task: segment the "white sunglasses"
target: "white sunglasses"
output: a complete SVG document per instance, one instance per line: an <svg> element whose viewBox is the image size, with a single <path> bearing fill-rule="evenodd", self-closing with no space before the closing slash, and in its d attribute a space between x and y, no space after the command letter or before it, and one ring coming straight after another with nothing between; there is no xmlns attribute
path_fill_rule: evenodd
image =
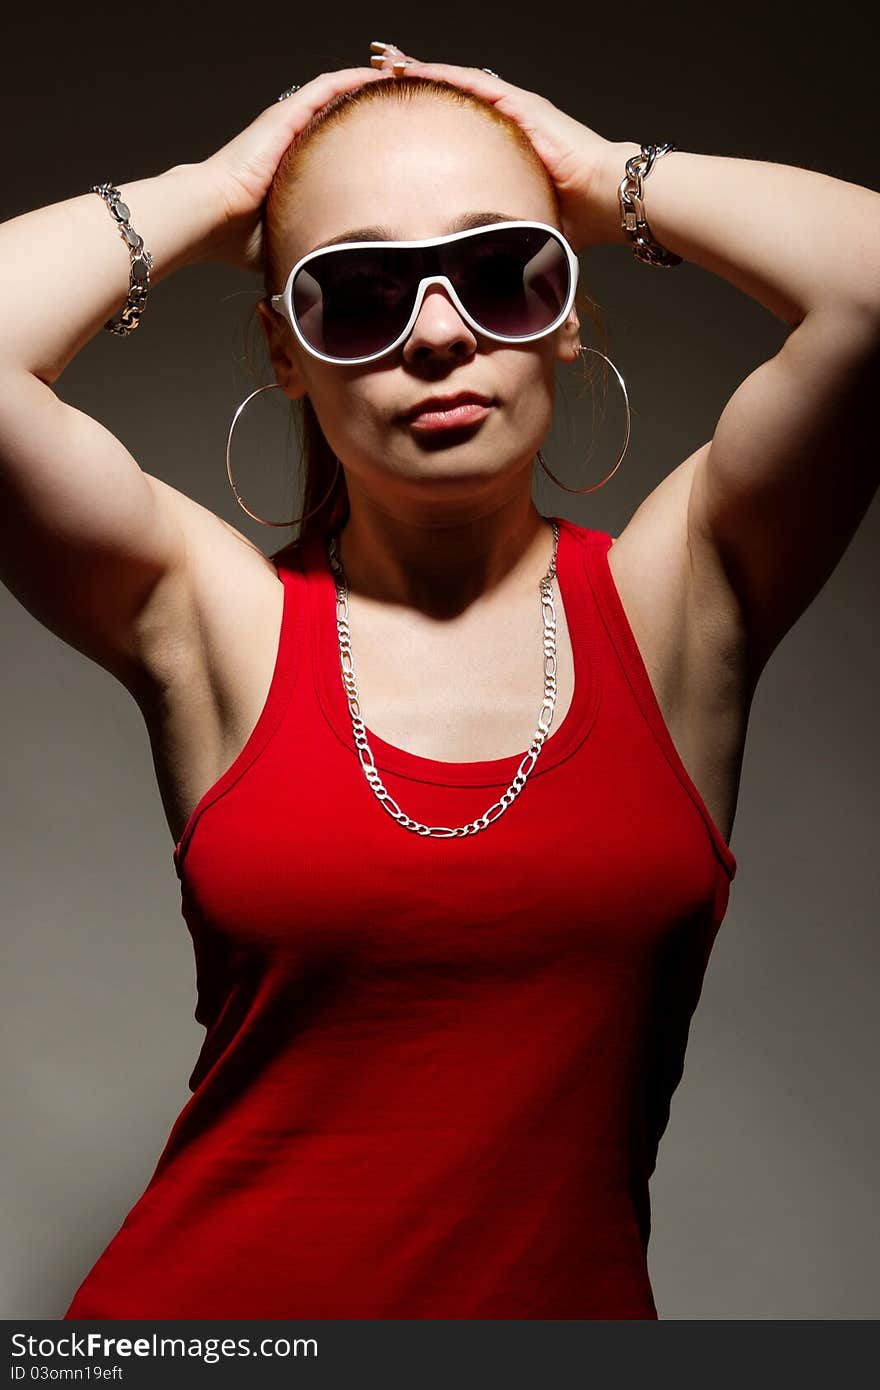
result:
<svg viewBox="0 0 880 1390"><path fill-rule="evenodd" d="M429 285L443 284L461 316L475 331L499 342L526 343L550 334L567 318L574 301L580 269L576 254L560 230L540 221L510 220L423 240L346 242L309 252L293 266L283 292L270 297L273 308L285 317L304 349L319 360L344 365L373 361L396 349L410 335Z"/></svg>

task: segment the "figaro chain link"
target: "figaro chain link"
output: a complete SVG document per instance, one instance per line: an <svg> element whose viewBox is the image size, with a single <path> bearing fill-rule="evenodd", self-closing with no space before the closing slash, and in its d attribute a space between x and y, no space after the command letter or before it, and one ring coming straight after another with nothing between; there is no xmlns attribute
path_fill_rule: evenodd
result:
<svg viewBox="0 0 880 1390"><path fill-rule="evenodd" d="M536 732L508 788L497 801L473 821L458 827L428 826L413 819L404 813L385 787L376 766L361 713L353 659L349 622L348 587L334 535L328 541L328 555L335 582L337 602L337 628L339 640L341 673L352 722L355 744L367 781L383 808L404 828L425 837L449 838L469 836L487 828L504 813L522 791L550 731L557 695L556 615L552 584L555 577L560 525L554 519L551 523L554 537L552 557L548 570L539 583L543 622L544 701L540 713Z"/></svg>

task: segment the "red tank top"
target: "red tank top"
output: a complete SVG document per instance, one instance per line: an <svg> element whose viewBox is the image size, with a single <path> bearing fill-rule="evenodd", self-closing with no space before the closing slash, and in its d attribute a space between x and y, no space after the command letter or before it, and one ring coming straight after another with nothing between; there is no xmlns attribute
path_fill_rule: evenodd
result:
<svg viewBox="0 0 880 1390"><path fill-rule="evenodd" d="M574 652L575 690L570 710L548 737L522 794L485 831L459 838L425 837L400 827L374 797L357 756L340 670L333 577L321 537L272 556L285 588L280 640L267 702L242 752L197 804L173 853L198 972L195 1017L207 1030L182 1108L145 1190L76 1292L65 1318L346 1318L656 1319L647 1266L650 1208L648 1182L683 1067L689 1024L737 866L668 733L607 563L611 535L560 519L557 573ZM409 753L369 735L381 779L407 815L431 825L462 826L492 805L514 777L523 755L451 765ZM540 659L540 611L536 595L536 660Z"/></svg>

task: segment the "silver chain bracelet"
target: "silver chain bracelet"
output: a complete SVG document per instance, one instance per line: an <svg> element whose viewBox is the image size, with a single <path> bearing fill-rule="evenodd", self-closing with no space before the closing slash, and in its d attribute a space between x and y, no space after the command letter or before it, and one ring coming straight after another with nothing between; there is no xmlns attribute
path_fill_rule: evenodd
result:
<svg viewBox="0 0 880 1390"><path fill-rule="evenodd" d="M664 248L655 241L648 225L643 202L643 182L651 171L656 158L677 149L675 145L667 143L661 145L641 144L641 153L633 156L626 161L626 173L618 188L622 230L629 236L632 243L634 257L648 264L659 267L670 267L680 264L683 258Z"/></svg>
<svg viewBox="0 0 880 1390"><path fill-rule="evenodd" d="M128 299L117 321L109 320L103 325L106 330L120 336L128 335L137 327L146 302L153 260L151 253L144 250L143 240L130 225L130 209L121 199L120 189L108 182L91 186L90 191L99 194L105 201L111 214L130 253L130 279Z"/></svg>

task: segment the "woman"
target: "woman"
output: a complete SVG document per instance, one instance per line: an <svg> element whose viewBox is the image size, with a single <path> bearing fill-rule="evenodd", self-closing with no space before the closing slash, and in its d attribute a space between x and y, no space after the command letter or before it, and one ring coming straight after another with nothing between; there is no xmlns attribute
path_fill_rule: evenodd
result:
<svg viewBox="0 0 880 1390"><path fill-rule="evenodd" d="M877 486L856 444L867 422L880 319L875 237L837 256L838 225L877 228L877 194L809 171L667 151L645 179L646 244L719 272L792 326L788 342L733 395L712 438L662 481L617 538L535 511L530 468L550 425L556 363L578 361L580 327L566 249L633 239L621 226L617 189L638 144L611 142L491 73L409 62L390 49L375 67L323 75L270 108L211 159L122 187L131 223L152 255L152 281L200 258L266 271L261 317L280 390L304 403L315 430L301 536L271 556L173 488L145 474L101 426L56 400L50 384L120 303L129 271L93 194L18 217L1 229L6 380L0 444L5 490L4 581L38 619L114 673L136 698L149 728L199 973L197 1017L207 1031L183 1107L146 1190L77 1291L65 1317L657 1318L646 1262L650 1222L649 1185L708 958L737 866L729 842L749 704L771 651L834 568ZM62 227L76 258L77 280L25 275L34 258L49 269Z"/></svg>

